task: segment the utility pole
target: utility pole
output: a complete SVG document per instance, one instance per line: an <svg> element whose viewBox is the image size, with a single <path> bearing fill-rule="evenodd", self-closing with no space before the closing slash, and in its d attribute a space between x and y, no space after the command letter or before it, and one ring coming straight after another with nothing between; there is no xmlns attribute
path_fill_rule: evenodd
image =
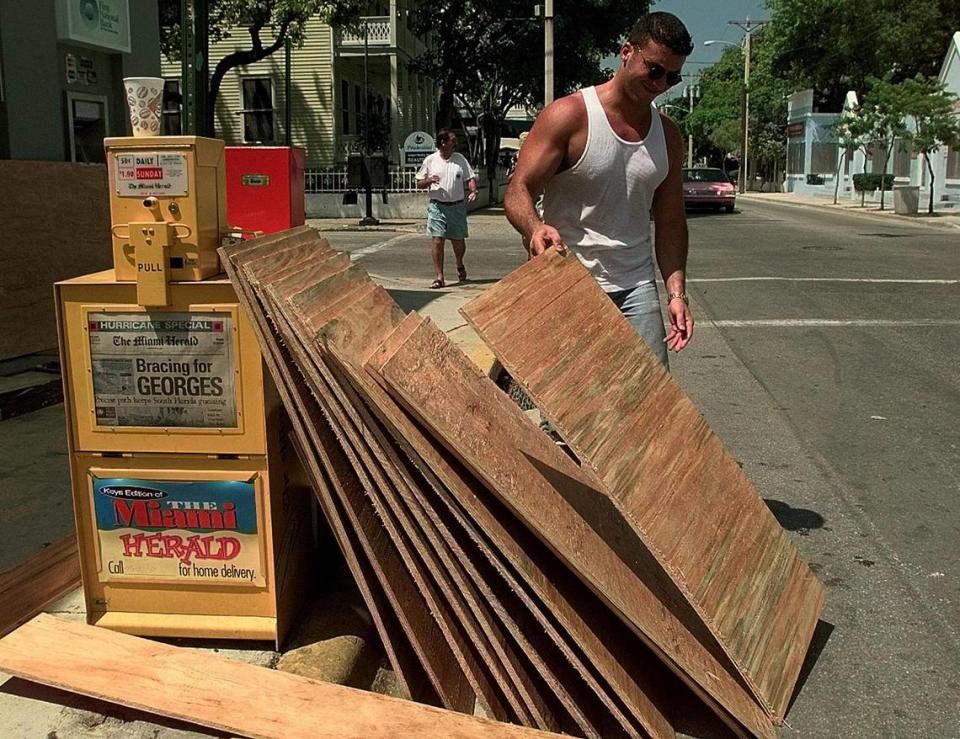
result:
<svg viewBox="0 0 960 739"><path fill-rule="evenodd" d="M209 45L208 40L209 12L209 0L181 0L181 81L182 115L184 133L203 136L210 136L214 134L212 120L208 120L209 87L208 74Z"/></svg>
<svg viewBox="0 0 960 739"><path fill-rule="evenodd" d="M685 91L688 98L687 117L692 113L694 104L694 99L699 98L700 94L699 85L695 85L691 84L686 87ZM687 168L693 168L693 137L692 132L688 133ZM687 125L689 131L689 123Z"/></svg>
<svg viewBox="0 0 960 739"><path fill-rule="evenodd" d="M735 25L745 31L744 44L744 80L742 132L742 148L739 175L739 192L744 193L747 188L748 164L749 129L749 83L751 48L751 33L768 21L755 21L748 17L742 21L732 20L727 23Z"/></svg>
<svg viewBox="0 0 960 739"><path fill-rule="evenodd" d="M544 77L544 107L553 102L554 96L554 0L545 0L544 11L544 58L545 62Z"/></svg>

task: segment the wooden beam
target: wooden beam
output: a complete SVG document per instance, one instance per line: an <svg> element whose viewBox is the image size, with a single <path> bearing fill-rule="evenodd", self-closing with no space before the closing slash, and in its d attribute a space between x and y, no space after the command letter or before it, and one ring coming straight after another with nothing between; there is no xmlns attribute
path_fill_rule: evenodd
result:
<svg viewBox="0 0 960 739"><path fill-rule="evenodd" d="M391 739L397 736L452 736L468 739L494 737L510 739L556 736L532 729L495 722L424 705L323 682L57 618L43 614L0 641L0 669L18 677L128 707L250 737L325 739Z"/></svg>
<svg viewBox="0 0 960 739"><path fill-rule="evenodd" d="M711 431L700 412L578 260L552 250L524 265L460 310L515 379L544 412L583 463L603 482L603 494L666 570L768 713L779 722L783 719L825 600L823 587L721 440Z"/></svg>

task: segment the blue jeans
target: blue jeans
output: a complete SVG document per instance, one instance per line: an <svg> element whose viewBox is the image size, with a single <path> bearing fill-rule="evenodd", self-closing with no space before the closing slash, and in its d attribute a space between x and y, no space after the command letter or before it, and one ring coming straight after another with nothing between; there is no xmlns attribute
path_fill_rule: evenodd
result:
<svg viewBox="0 0 960 739"><path fill-rule="evenodd" d="M665 367L669 367L665 337L665 328L663 322L656 283L652 281L630 289L607 294Z"/></svg>

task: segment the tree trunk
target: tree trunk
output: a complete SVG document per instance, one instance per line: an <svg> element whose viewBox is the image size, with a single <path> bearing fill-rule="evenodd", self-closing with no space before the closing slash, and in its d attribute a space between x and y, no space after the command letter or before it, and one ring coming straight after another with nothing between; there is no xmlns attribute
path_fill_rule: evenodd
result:
<svg viewBox="0 0 960 739"><path fill-rule="evenodd" d="M833 203L835 206L838 202L838 197L840 177L840 172L842 168L843 162L843 155L841 155L838 161L835 177L835 190L834 194Z"/></svg>
<svg viewBox="0 0 960 739"><path fill-rule="evenodd" d="M498 194L497 171L500 138L499 133L499 119L491 113L485 113L483 117L485 167L487 172L489 191L489 203L498 203Z"/></svg>
<svg viewBox="0 0 960 739"><path fill-rule="evenodd" d="M454 97L455 81L451 80L446 80L442 86L437 109L435 115L435 127L437 132L443 128L452 128L454 124L454 120L456 109Z"/></svg>
<svg viewBox="0 0 960 739"><path fill-rule="evenodd" d="M289 21L282 24L273 42L268 47L263 47L259 35L265 23L265 19L260 19L248 29L251 37L252 48L248 50L240 50L227 55L219 61L209 80L209 92L207 104L206 119L207 130L200 135L215 137L215 105L222 82L228 72L238 66L252 64L269 56L282 47L286 39Z"/></svg>
<svg viewBox="0 0 960 739"><path fill-rule="evenodd" d="M934 215L934 190L935 176L927 153L923 153L923 157L930 177L929 187L928 208L928 215Z"/></svg>
<svg viewBox="0 0 960 739"><path fill-rule="evenodd" d="M880 184L881 190L880 211L885 211L885 185L886 171L890 156L893 150L895 143L895 139L885 151L885 156L882 169L881 170L881 180ZM891 176L891 183L892 181L892 174Z"/></svg>

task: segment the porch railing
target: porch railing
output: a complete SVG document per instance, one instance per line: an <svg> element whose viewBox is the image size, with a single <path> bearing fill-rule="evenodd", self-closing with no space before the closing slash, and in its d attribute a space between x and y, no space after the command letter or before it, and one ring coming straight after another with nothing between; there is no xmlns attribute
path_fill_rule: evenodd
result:
<svg viewBox="0 0 960 739"><path fill-rule="evenodd" d="M356 30L343 30L338 32L339 45L350 47L362 47L364 43L364 29L366 29L369 46L394 46L391 34L391 20L389 16L366 16L360 19L360 27Z"/></svg>
<svg viewBox="0 0 960 739"><path fill-rule="evenodd" d="M347 170L345 167L331 170L305 170L305 193L309 194L332 193L341 193L353 190L347 184ZM416 170L391 167L389 172L387 192L416 192Z"/></svg>

